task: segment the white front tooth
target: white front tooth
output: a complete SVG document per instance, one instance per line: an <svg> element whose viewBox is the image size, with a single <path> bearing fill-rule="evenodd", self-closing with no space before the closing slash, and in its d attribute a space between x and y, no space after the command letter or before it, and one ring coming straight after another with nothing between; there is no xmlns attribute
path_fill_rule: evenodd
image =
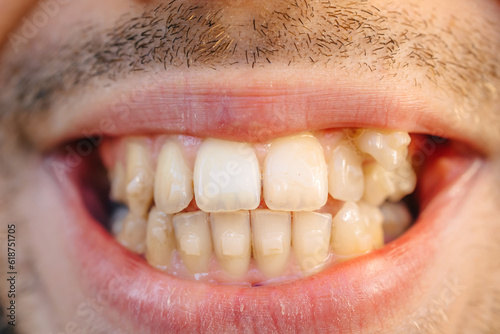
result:
<svg viewBox="0 0 500 334"><path fill-rule="evenodd" d="M269 278L280 276L286 268L289 258L291 243L291 212L281 212L263 209L251 211L252 236L253 246L253 255L260 270Z"/></svg>
<svg viewBox="0 0 500 334"><path fill-rule="evenodd" d="M376 249L380 248L384 246L384 239L383 222L384 218L382 213L379 207L368 204L363 202L359 202L358 205L362 216L365 221L365 225L367 226L368 233L372 235L372 240L373 248Z"/></svg>
<svg viewBox="0 0 500 334"><path fill-rule="evenodd" d="M145 250L147 223L146 219L141 216L137 216L133 213L129 212L123 221L122 228L116 238L118 241L120 243L129 250L138 254L143 254Z"/></svg>
<svg viewBox="0 0 500 334"><path fill-rule="evenodd" d="M281 211L310 211L318 209L325 205L328 197L328 190L327 169L322 148L317 139L308 133L289 137L277 139L272 142L265 160L263 183L265 203L269 209Z"/></svg>
<svg viewBox="0 0 500 334"><path fill-rule="evenodd" d="M173 222L178 251L183 262L186 267L192 274L201 273L207 273L212 253L212 244L209 223L209 215L201 210L196 212L182 213L174 215Z"/></svg>
<svg viewBox="0 0 500 334"><path fill-rule="evenodd" d="M194 178L194 190L197 207L206 212L223 212L256 209L260 203L261 187L261 176L259 163L254 150L249 144L212 139L206 139L199 149L195 165Z"/></svg>
<svg viewBox="0 0 500 334"><path fill-rule="evenodd" d="M127 185L126 189L127 199L127 203L131 212L138 216L146 216L153 199L153 194L154 176L150 154L146 140L142 138L132 138L134 139L129 139L126 145L126 167Z"/></svg>
<svg viewBox="0 0 500 334"><path fill-rule="evenodd" d="M396 202L401 200L405 196L412 193L416 189L417 178L416 174L410 162L406 160L395 170L391 172L391 178L394 185L394 190L389 196L389 200Z"/></svg>
<svg viewBox="0 0 500 334"><path fill-rule="evenodd" d="M180 147L176 142L169 140L162 146L158 159L157 168L155 176L154 191L154 195L155 205L162 211L170 214L179 212L186 208L190 203L193 197L193 187L192 172L186 162Z"/></svg>
<svg viewBox="0 0 500 334"><path fill-rule="evenodd" d="M408 209L405 204L401 203L388 203L383 204L380 208L382 214L384 218L383 224L384 236L387 241L391 241L403 234L410 225L412 221L412 217Z"/></svg>
<svg viewBox="0 0 500 334"><path fill-rule="evenodd" d="M363 198L363 200L372 205L377 206L381 205L390 195L396 192L396 188L392 178L391 172L388 171L384 168L377 162L372 162L365 164L363 169L364 173L364 178L365 188Z"/></svg>
<svg viewBox="0 0 500 334"><path fill-rule="evenodd" d="M353 202L346 202L340 211L335 216L333 219L332 230L332 248L335 254L345 258L349 258L363 254L373 249L373 238L366 224L366 220L357 204Z"/></svg>
<svg viewBox="0 0 500 334"><path fill-rule="evenodd" d="M408 133L404 132L376 131L374 130L360 130L359 135L357 138L357 143L358 147L361 151L369 154L387 170L393 170L402 164L406 159L408 151L408 146L410 143L411 139Z"/></svg>
<svg viewBox="0 0 500 334"><path fill-rule="evenodd" d="M122 203L126 203L126 188L127 184L125 168L121 162L116 162L113 168L110 173L111 186L110 193L110 198L114 201Z"/></svg>
<svg viewBox="0 0 500 334"><path fill-rule="evenodd" d="M333 154L329 162L328 166L329 194L335 199L345 201L356 201L360 200L364 192L364 180L361 157L356 152L355 148L351 147L346 143L341 143L334 149Z"/></svg>
<svg viewBox="0 0 500 334"><path fill-rule="evenodd" d="M235 212L211 213L210 220L211 218L212 241L213 239L214 250L220 265L228 274L234 277L240 277L247 272L251 254L251 242L250 219L248 210Z"/></svg>
<svg viewBox="0 0 500 334"><path fill-rule="evenodd" d="M154 206L149 213L147 226L146 243L146 258L149 264L161 270L166 270L170 263L171 257L174 250L176 241L173 226L173 215L164 213Z"/></svg>
<svg viewBox="0 0 500 334"><path fill-rule="evenodd" d="M328 260L330 239L331 235L332 217L330 214L324 214L313 212L293 212L292 235L292 244L295 256L302 270L307 274L311 274L322 270Z"/></svg>

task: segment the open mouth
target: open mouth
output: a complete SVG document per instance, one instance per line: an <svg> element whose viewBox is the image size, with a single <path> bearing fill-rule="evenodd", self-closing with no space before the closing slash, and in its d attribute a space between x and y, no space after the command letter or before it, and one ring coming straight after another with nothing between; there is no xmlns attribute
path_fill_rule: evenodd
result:
<svg viewBox="0 0 500 334"><path fill-rule="evenodd" d="M127 121L119 125L120 131L65 144L46 157L60 186L68 220L67 233L72 256L81 272L82 283L89 292L104 297L111 313L128 323L124 326L153 332L176 331L226 331L250 328L260 331L306 331L314 326L332 331L352 330L352 319L356 318L358 328L365 328L381 317L394 312L395 305L404 305L407 297L417 295L420 280L434 264L433 255L439 252L439 239L466 196L457 189L470 187L484 159L454 134L437 137L423 131L398 130L382 126L383 120L346 120L337 127L329 121L277 131L265 128L265 135L255 135L257 126L235 116L231 121L234 127L215 128L213 124L202 130L194 125L159 131L149 113L144 123L133 124L141 115L133 109ZM169 124L161 118L161 127Z"/></svg>

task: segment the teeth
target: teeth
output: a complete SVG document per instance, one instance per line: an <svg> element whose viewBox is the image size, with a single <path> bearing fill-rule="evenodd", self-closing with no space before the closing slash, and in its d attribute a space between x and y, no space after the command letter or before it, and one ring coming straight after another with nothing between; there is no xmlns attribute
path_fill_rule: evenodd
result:
<svg viewBox="0 0 500 334"><path fill-rule="evenodd" d="M291 242L291 212L278 212L264 209L251 211L252 236L253 244L253 255L261 271L270 278L279 276L285 269L289 258Z"/></svg>
<svg viewBox="0 0 500 334"><path fill-rule="evenodd" d="M311 274L320 271L324 266L328 259L332 220L331 214L324 214L312 212L293 212L292 237L292 243L297 260L303 271L307 274Z"/></svg>
<svg viewBox="0 0 500 334"><path fill-rule="evenodd" d="M362 218L363 218L369 234L372 236L372 243L375 250L384 246L384 235L383 224L384 218L382 213L378 207L370 205L363 202L358 203L358 204Z"/></svg>
<svg viewBox="0 0 500 334"><path fill-rule="evenodd" d="M154 186L154 198L156 206L164 212L170 214L179 212L186 208L190 203L193 197L193 189L192 172L187 165L182 153L180 146L174 141L167 141L163 146L159 154Z"/></svg>
<svg viewBox="0 0 500 334"><path fill-rule="evenodd" d="M126 189L127 201L130 211L137 216L146 216L153 198L153 191L154 175L149 151L147 145L146 140L139 138L128 140L126 147L126 165L127 185Z"/></svg>
<svg viewBox="0 0 500 334"><path fill-rule="evenodd" d="M173 226L173 216L165 213L154 207L150 211L147 225L146 244L146 258L149 264L161 270L166 270L170 262L171 256L175 248L176 241Z"/></svg>
<svg viewBox="0 0 500 334"><path fill-rule="evenodd" d="M412 193L415 189L417 181L416 174L411 165L409 161L405 160L397 169L393 171L391 175L394 186L394 191L389 195L389 200L396 202L400 200L405 196Z"/></svg>
<svg viewBox="0 0 500 334"><path fill-rule="evenodd" d="M302 134L273 141L265 160L263 184L264 184L264 198L269 209L283 211L310 211L318 209L326 204L328 195L327 180L327 170L322 148L317 139L309 134Z"/></svg>
<svg viewBox="0 0 500 334"><path fill-rule="evenodd" d="M206 212L221 212L256 209L260 203L261 185L260 167L253 148L248 144L212 139L206 139L199 149L195 165L194 183L196 203L200 209Z"/></svg>
<svg viewBox="0 0 500 334"><path fill-rule="evenodd" d="M183 263L192 274L207 272L212 252L212 243L210 234L209 217L207 213L200 211L195 212L174 214L173 222L177 246Z"/></svg>
<svg viewBox="0 0 500 334"><path fill-rule="evenodd" d="M410 225L412 220L412 216L405 205L400 203L384 203L380 208L380 210L383 215L384 220L383 224L383 228L385 237L388 242L393 240L400 236Z"/></svg>
<svg viewBox="0 0 500 334"><path fill-rule="evenodd" d="M359 201L363 195L364 189L364 181L362 165L362 160L353 148L349 147L346 143L341 143L334 151L331 159L328 165L329 192L332 198L344 201Z"/></svg>
<svg viewBox="0 0 500 334"><path fill-rule="evenodd" d="M408 151L408 146L410 143L411 139L408 133L404 132L385 132L370 130L360 130L360 134L357 138L357 143L358 147L361 151L369 154L387 170L391 171L400 166L406 158Z"/></svg>
<svg viewBox="0 0 500 334"><path fill-rule="evenodd" d="M117 236L117 240L125 247L131 251L139 254L143 254L145 250L145 245L147 225L147 221L142 217L138 217L134 214L130 212L125 218L122 225L122 229Z"/></svg>
<svg viewBox="0 0 500 334"><path fill-rule="evenodd" d="M346 202L340 211L335 216L333 219L332 230L332 247L335 254L344 257L354 257L365 253L373 249L373 239L366 223L366 219L357 204L353 202Z"/></svg>
<svg viewBox="0 0 500 334"><path fill-rule="evenodd" d="M127 184L126 179L126 172L124 167L122 163L116 161L115 165L110 174L111 184L110 197L113 201L122 203L126 203L126 188Z"/></svg>
<svg viewBox="0 0 500 334"><path fill-rule="evenodd" d="M220 264L227 273L232 276L239 277L247 272L251 254L250 237L251 239L249 211L237 211L239 212L221 213L212 213L210 217L211 221L212 236L215 253Z"/></svg>

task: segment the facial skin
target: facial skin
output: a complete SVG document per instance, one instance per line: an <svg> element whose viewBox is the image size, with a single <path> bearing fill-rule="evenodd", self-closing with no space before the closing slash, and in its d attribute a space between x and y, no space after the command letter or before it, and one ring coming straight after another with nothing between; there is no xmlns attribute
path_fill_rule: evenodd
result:
<svg viewBox="0 0 500 334"><path fill-rule="evenodd" d="M22 11L29 20L41 7L28 11L33 2L18 0L19 8L1 0L0 41L4 41L0 57L0 214L5 225L15 223L18 228L18 319L16 329L21 333L57 333L67 331L69 323L85 329L88 316L82 314L81 304L93 310L92 322L102 324L101 332L132 331L133 321L97 301L95 294L89 291L72 256L64 229L71 229L71 211L48 171L48 158L58 146L69 140L78 139L92 127L90 120L112 113L105 106L127 107L127 113L113 125L122 130L139 119L127 118L128 112L143 108L141 124L129 132L142 134L175 132L182 119L191 119L197 109L194 101L191 109L169 103L178 90L187 89L204 94L243 94L249 88L260 93L271 92L269 100L257 102L259 123L245 124L254 110L250 106L229 100L227 110L214 110L214 117L220 124L220 136L233 140L244 128L253 142L260 142L284 134L307 130L315 111L306 110L302 92L310 94L317 110L332 108L332 113L365 115L360 125L439 135L462 142L482 155L482 171L468 191L458 216L451 216L436 253L429 256L429 269L410 299L363 331L371 333L494 333L500 331L500 236L499 212L500 122L500 2L493 0L448 0L331 2L313 1L178 1L87 0L60 4L32 38L23 37ZM208 134L204 124L211 120L195 120L182 132L202 137ZM371 107L387 104L384 121L370 114ZM357 105L345 96L352 90L366 97ZM400 108L420 111L402 119L394 116ZM359 332L355 314L350 314L352 332ZM175 25L174 33L165 33L162 28L171 24ZM157 86L163 87L160 92L141 93ZM349 126L348 122L338 117L338 127ZM336 99L338 103L321 102L325 96ZM154 113L164 114L164 122L157 122ZM224 88L222 93L211 90L211 85ZM123 91L136 92L123 98ZM8 303L2 291L0 301ZM3 279L0 291L7 290ZM267 132L261 124L271 124Z"/></svg>

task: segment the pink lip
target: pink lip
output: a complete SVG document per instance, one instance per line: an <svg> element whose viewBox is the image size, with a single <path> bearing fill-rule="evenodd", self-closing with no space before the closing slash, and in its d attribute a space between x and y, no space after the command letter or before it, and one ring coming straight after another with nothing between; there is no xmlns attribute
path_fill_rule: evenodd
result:
<svg viewBox="0 0 500 334"><path fill-rule="evenodd" d="M478 161L463 160L456 167L460 176L446 184L421 213L417 222L405 235L381 249L334 267L308 278L280 285L254 288L206 284L180 280L157 271L148 265L139 257L129 252L115 242L99 223L90 216L82 201L81 181L77 172L60 182L65 205L73 222L65 232L72 245L71 254L80 269L81 281L87 294L105 300L107 311L120 318L120 323L126 328L131 327L142 333L189 332L221 332L250 330L254 332L305 332L318 328L330 333L353 331L369 328L375 328L408 309L421 297L422 287L436 265L435 254L439 252L439 240L466 197L466 191L456 192L457 187L467 188L472 185L482 166Z"/></svg>

